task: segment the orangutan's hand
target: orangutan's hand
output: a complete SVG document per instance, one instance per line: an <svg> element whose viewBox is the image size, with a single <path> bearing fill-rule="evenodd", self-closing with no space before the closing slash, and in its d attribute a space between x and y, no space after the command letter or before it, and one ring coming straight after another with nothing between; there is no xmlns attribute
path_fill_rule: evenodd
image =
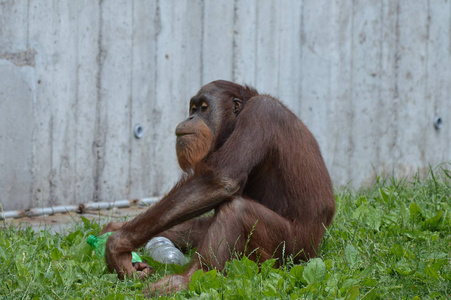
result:
<svg viewBox="0 0 451 300"><path fill-rule="evenodd" d="M120 279L122 279L126 276L129 277L133 276L137 276L143 279L148 277L151 272L151 268L145 263L135 263L135 267L131 262L132 256L131 251L135 250L129 245L129 241L122 236L120 230L111 235L108 240L106 245L105 256L106 261L109 271L112 272L116 271Z"/></svg>

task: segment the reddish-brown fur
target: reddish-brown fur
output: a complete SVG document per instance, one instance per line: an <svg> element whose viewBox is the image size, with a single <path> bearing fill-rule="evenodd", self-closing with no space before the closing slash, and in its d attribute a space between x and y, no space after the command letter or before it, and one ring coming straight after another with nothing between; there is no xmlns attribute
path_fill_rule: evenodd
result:
<svg viewBox="0 0 451 300"><path fill-rule="evenodd" d="M176 133L178 137L176 144L177 156L180 167L186 172L187 172L200 162L208 153L212 144L212 138L211 133L207 125L200 120L194 121L188 119L180 124L176 129Z"/></svg>
<svg viewBox="0 0 451 300"><path fill-rule="evenodd" d="M203 87L191 100L189 118L176 128L178 161L186 174L161 201L133 220L124 224L110 223L102 231L119 230L110 237L107 245L106 258L110 271L116 270L120 276L129 275L136 271L130 262L130 252L157 235L166 236L182 247L188 243L197 248L199 259L194 258L186 274L169 276L151 286L150 291L172 292L186 287L190 277L197 269L213 267L221 269L232 256L244 252L252 259L260 262L273 257L281 260L290 255L295 255L295 259L306 259L316 256L325 228L331 223L335 210L335 203L331 181L316 140L302 122L278 100L268 95L260 95L252 88L225 81L215 81ZM212 209L216 210L214 216L195 218ZM145 276L149 269L137 270L141 276Z"/></svg>

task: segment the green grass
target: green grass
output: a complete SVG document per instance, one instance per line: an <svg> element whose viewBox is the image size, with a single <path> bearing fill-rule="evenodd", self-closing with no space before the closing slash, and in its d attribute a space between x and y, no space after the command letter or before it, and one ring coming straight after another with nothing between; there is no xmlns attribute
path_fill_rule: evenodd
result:
<svg viewBox="0 0 451 300"><path fill-rule="evenodd" d="M226 267L226 276L215 270L204 273L199 271L194 274L188 291L183 291L167 298L183 299L187 298L204 299L451 299L451 176L447 171L438 170L426 179L378 181L376 185L364 191L355 191L346 188L336 191L337 214L323 241L318 258L296 265L289 260L279 269L272 268L274 260L267 261L259 266L246 258L229 262ZM45 230L36 233L30 228L8 227L0 230L0 299L143 299L142 291L148 283L167 273L180 270L180 268L153 263L157 273L146 282L130 279L119 281L114 274L108 274L103 261L97 258L92 250L85 242L88 235L100 233L99 225L84 219L84 223L75 227L66 235L53 235Z"/></svg>

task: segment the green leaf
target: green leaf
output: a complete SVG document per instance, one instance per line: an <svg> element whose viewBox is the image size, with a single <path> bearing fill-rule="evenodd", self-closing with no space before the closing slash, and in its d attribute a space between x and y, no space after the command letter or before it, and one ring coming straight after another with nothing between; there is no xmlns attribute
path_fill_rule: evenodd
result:
<svg viewBox="0 0 451 300"><path fill-rule="evenodd" d="M366 215L366 223L369 227L371 229L375 230L379 230L381 225L382 216L382 212L370 206L368 209L368 213Z"/></svg>
<svg viewBox="0 0 451 300"><path fill-rule="evenodd" d="M291 269L289 273L297 280L295 281L303 281L303 277L304 267L305 266L297 265L292 268Z"/></svg>
<svg viewBox="0 0 451 300"><path fill-rule="evenodd" d="M203 270L201 269L200 269L193 273L193 274L191 277L191 281L189 284L189 288L191 291L195 291L200 293L200 291L197 291L197 287L199 283L198 283L200 279L204 274Z"/></svg>
<svg viewBox="0 0 451 300"><path fill-rule="evenodd" d="M57 285L62 285L64 283L59 270L55 270L54 277L55 282L56 280Z"/></svg>
<svg viewBox="0 0 451 300"><path fill-rule="evenodd" d="M330 259L329 259L325 260L326 271L327 269L328 271L332 269L333 263L334 262Z"/></svg>
<svg viewBox="0 0 451 300"><path fill-rule="evenodd" d="M319 282L325 279L326 270L324 261L320 258L315 258L311 260L310 260L304 270L303 275L303 276L307 283L311 284L312 283Z"/></svg>
<svg viewBox="0 0 451 300"><path fill-rule="evenodd" d="M412 265L404 260L397 262L394 266L395 271L401 275L409 275L413 273L415 271L412 269Z"/></svg>
<svg viewBox="0 0 451 300"><path fill-rule="evenodd" d="M76 241L81 241L81 240L83 236L83 232L82 234L81 230L76 230L78 231L75 231L66 236L65 240L72 244L78 242Z"/></svg>
<svg viewBox="0 0 451 300"><path fill-rule="evenodd" d="M105 280L113 283L117 281L118 281L118 277L117 274L116 274L106 273L108 274L104 274L100 277L104 279L105 279Z"/></svg>
<svg viewBox="0 0 451 300"><path fill-rule="evenodd" d="M390 200L389 193L387 189L380 188L379 191L381 197L386 204L390 204Z"/></svg>
<svg viewBox="0 0 451 300"><path fill-rule="evenodd" d="M403 202L399 202L398 205L400 209L399 216L402 222L402 224L404 224L408 222L410 217L409 210L407 208L406 204Z"/></svg>
<svg viewBox="0 0 451 300"><path fill-rule="evenodd" d="M443 210L440 210L436 215L424 221L422 228L424 229L433 231L438 229L442 219L444 213Z"/></svg>
<svg viewBox="0 0 451 300"><path fill-rule="evenodd" d="M375 288L374 287L371 291L366 294L365 294L363 299L368 300L378 299L379 297L379 296Z"/></svg>
<svg viewBox="0 0 451 300"><path fill-rule="evenodd" d="M51 251L51 252L50 256L52 260L58 260L62 258L63 256L62 252L58 249L57 248L53 248Z"/></svg>
<svg viewBox="0 0 451 300"><path fill-rule="evenodd" d="M219 288L221 284L220 280L217 276L217 270L214 269L205 273L204 273L202 269L195 271L191 278L191 281L188 286L189 286L190 291L194 291L198 294L200 294L209 290L210 289L215 289Z"/></svg>
<svg viewBox="0 0 451 300"><path fill-rule="evenodd" d="M367 203L362 203L353 213L352 218L366 225L371 229L375 230L379 230L379 229L381 225L382 213L380 210L376 209Z"/></svg>
<svg viewBox="0 0 451 300"><path fill-rule="evenodd" d="M361 206L359 205L364 204L368 203L367 197L365 196L361 196L357 199L356 204L357 206Z"/></svg>
<svg viewBox="0 0 451 300"><path fill-rule="evenodd" d="M121 300L125 299L125 295L116 293L112 293L114 294L110 294L103 299L107 300Z"/></svg>
<svg viewBox="0 0 451 300"><path fill-rule="evenodd" d="M267 260L261 264L261 273L263 278L264 278L268 277L271 272L273 271L273 267L276 261L276 259L271 259Z"/></svg>
<svg viewBox="0 0 451 300"><path fill-rule="evenodd" d="M352 217L354 219L360 221L364 220L368 210L368 207L366 203L363 203L353 212Z"/></svg>
<svg viewBox="0 0 451 300"><path fill-rule="evenodd" d="M404 255L404 250L402 246L398 244L393 244L392 248L391 249L391 253L395 255L398 259L402 258Z"/></svg>
<svg viewBox="0 0 451 300"><path fill-rule="evenodd" d="M0 240L0 248L9 248L11 244L9 240L5 238L1 237Z"/></svg>
<svg viewBox="0 0 451 300"><path fill-rule="evenodd" d="M439 274L437 270L432 266L427 266L424 271L425 275L429 277L429 278L433 278L435 280L439 280Z"/></svg>
<svg viewBox="0 0 451 300"><path fill-rule="evenodd" d="M284 278L280 278L278 281L277 286L279 291L280 290L284 290L285 288L285 282Z"/></svg>
<svg viewBox="0 0 451 300"><path fill-rule="evenodd" d="M351 244L348 244L345 249L345 253L346 259L351 268L353 268L357 266L357 264L359 264L361 260L359 251Z"/></svg>
<svg viewBox="0 0 451 300"><path fill-rule="evenodd" d="M358 286L354 286L350 288L346 294L345 299L348 300L354 300L358 298L360 293L359 287Z"/></svg>
<svg viewBox="0 0 451 300"><path fill-rule="evenodd" d="M265 289L263 291L263 295L267 297L276 297L278 294L276 289L273 284L269 283L265 283L267 284L264 284Z"/></svg>
<svg viewBox="0 0 451 300"><path fill-rule="evenodd" d="M416 203L412 202L409 207L409 208L411 219L414 222L418 222L423 220L424 219L423 214L422 215L421 209Z"/></svg>
<svg viewBox="0 0 451 300"><path fill-rule="evenodd" d="M16 254L15 263L15 265L19 274L25 276L29 274L28 269L22 261L24 260L24 259L21 253L17 253L19 254Z"/></svg>
<svg viewBox="0 0 451 300"><path fill-rule="evenodd" d="M366 278L361 282L362 286L371 287L376 286L378 282L377 280L368 278Z"/></svg>
<svg viewBox="0 0 451 300"><path fill-rule="evenodd" d="M232 277L239 276L239 277L244 276L248 278L250 278L259 272L259 269L257 264L249 259L245 257L244 257L240 260L234 260L227 262L227 274Z"/></svg>

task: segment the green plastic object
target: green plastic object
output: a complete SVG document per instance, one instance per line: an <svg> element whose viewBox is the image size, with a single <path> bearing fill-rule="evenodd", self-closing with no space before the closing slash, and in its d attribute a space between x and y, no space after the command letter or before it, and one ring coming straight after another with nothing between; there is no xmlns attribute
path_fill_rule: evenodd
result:
<svg viewBox="0 0 451 300"><path fill-rule="evenodd" d="M93 235L89 235L87 239L87 243L92 247L93 247L95 251L97 256L102 258L106 255L105 254L106 243L109 237L114 232L108 232L98 237ZM142 260L139 255L135 252L131 252L132 256L132 263L137 262L142 262Z"/></svg>

